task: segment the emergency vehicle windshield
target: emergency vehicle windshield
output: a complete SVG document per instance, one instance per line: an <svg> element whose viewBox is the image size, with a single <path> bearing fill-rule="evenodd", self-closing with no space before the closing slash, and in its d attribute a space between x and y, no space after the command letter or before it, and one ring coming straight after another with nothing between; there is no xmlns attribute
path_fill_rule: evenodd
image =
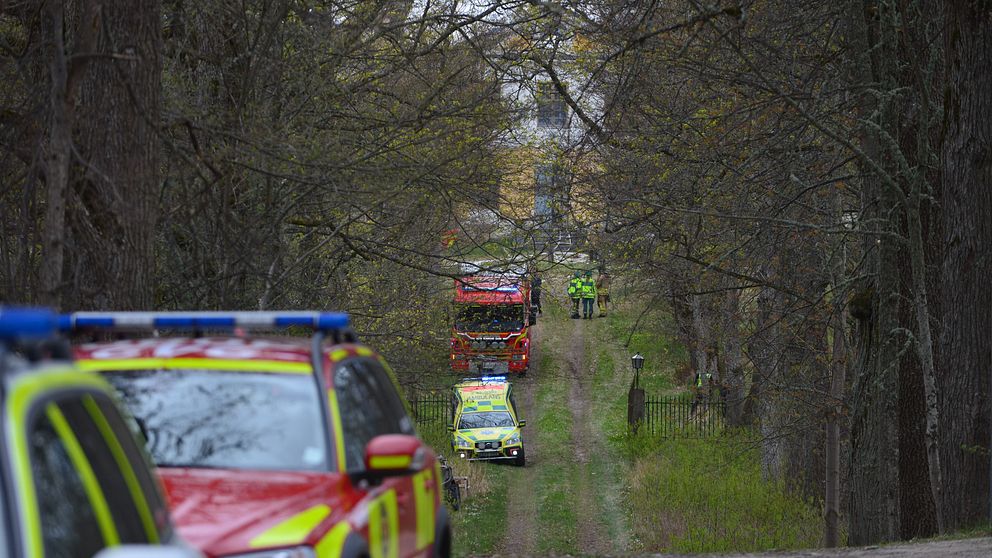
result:
<svg viewBox="0 0 992 558"><path fill-rule="evenodd" d="M113 385L145 431L150 452L159 467L226 468L264 470L327 471L327 452L324 430L318 426L323 422L317 387L311 375L277 374L191 369L177 370L110 371L102 373Z"/></svg>
<svg viewBox="0 0 992 558"><path fill-rule="evenodd" d="M460 419L458 429L468 429L492 427L511 427L515 425L509 412L501 411L491 411L489 412L476 412L463 414Z"/></svg>
<svg viewBox="0 0 992 558"><path fill-rule="evenodd" d="M515 304L513 305L460 305L457 310L455 324L456 330L472 332L478 331L507 333L524 329L524 305Z"/></svg>

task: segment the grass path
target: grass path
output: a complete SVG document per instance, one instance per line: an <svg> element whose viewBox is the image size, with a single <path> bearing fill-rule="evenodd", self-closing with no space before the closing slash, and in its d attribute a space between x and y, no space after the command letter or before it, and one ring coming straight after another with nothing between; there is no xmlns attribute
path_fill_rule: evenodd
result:
<svg viewBox="0 0 992 558"><path fill-rule="evenodd" d="M626 393L630 379L627 352L612 340L606 320L570 320L570 303L562 296L549 296L565 290L554 279L546 280L544 312L532 334L536 336L532 368L525 378L511 378L522 418L529 422L523 431L528 464L523 468L501 463L472 463L483 468L489 487L485 494L470 499L464 510L455 514L455 552L459 555L613 555L634 552L639 548L631 533L628 494L629 467L619 454L611 438L625 431Z"/></svg>

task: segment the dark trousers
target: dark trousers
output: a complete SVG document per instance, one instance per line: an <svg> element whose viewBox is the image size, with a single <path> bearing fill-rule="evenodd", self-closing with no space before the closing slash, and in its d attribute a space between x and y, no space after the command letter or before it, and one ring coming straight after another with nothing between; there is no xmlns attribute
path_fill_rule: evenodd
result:
<svg viewBox="0 0 992 558"><path fill-rule="evenodd" d="M592 317L595 299L593 298L582 298L583 313L583 317Z"/></svg>
<svg viewBox="0 0 992 558"><path fill-rule="evenodd" d="M574 298L572 299L573 303L573 315L578 316L579 314L579 307L581 299L579 298Z"/></svg>

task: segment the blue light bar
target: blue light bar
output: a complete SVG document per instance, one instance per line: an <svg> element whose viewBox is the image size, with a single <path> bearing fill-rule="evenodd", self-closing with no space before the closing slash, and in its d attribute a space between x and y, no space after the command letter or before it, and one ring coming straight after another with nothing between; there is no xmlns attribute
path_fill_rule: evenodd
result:
<svg viewBox="0 0 992 558"><path fill-rule="evenodd" d="M57 315L52 310L36 308L0 307L0 338L8 339L17 338L43 338L51 336L56 330L58 323Z"/></svg>
<svg viewBox="0 0 992 558"><path fill-rule="evenodd" d="M515 293L520 291L519 285L515 284L511 285L507 285L490 287L475 285L470 285L463 288L464 291L470 292L474 291L481 292L494 292Z"/></svg>
<svg viewBox="0 0 992 558"><path fill-rule="evenodd" d="M98 329L129 330L174 329L200 330L205 329L278 329L296 326L310 328L316 330L335 330L349 327L350 317L344 313L301 311L245 312L181 312L80 312L60 316L58 320L59 328L63 330Z"/></svg>

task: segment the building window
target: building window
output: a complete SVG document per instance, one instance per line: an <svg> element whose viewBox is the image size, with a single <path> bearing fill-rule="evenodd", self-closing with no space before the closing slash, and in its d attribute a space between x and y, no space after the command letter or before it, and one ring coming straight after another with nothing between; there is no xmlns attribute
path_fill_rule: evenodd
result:
<svg viewBox="0 0 992 558"><path fill-rule="evenodd" d="M549 220L552 216L553 202L553 190L555 182L555 170L553 165L545 164L538 164L535 169L535 191L534 216L543 221Z"/></svg>
<svg viewBox="0 0 992 558"><path fill-rule="evenodd" d="M559 128L564 127L566 114L565 103L562 97L557 90L552 82L537 82L536 98L538 127L555 127Z"/></svg>

